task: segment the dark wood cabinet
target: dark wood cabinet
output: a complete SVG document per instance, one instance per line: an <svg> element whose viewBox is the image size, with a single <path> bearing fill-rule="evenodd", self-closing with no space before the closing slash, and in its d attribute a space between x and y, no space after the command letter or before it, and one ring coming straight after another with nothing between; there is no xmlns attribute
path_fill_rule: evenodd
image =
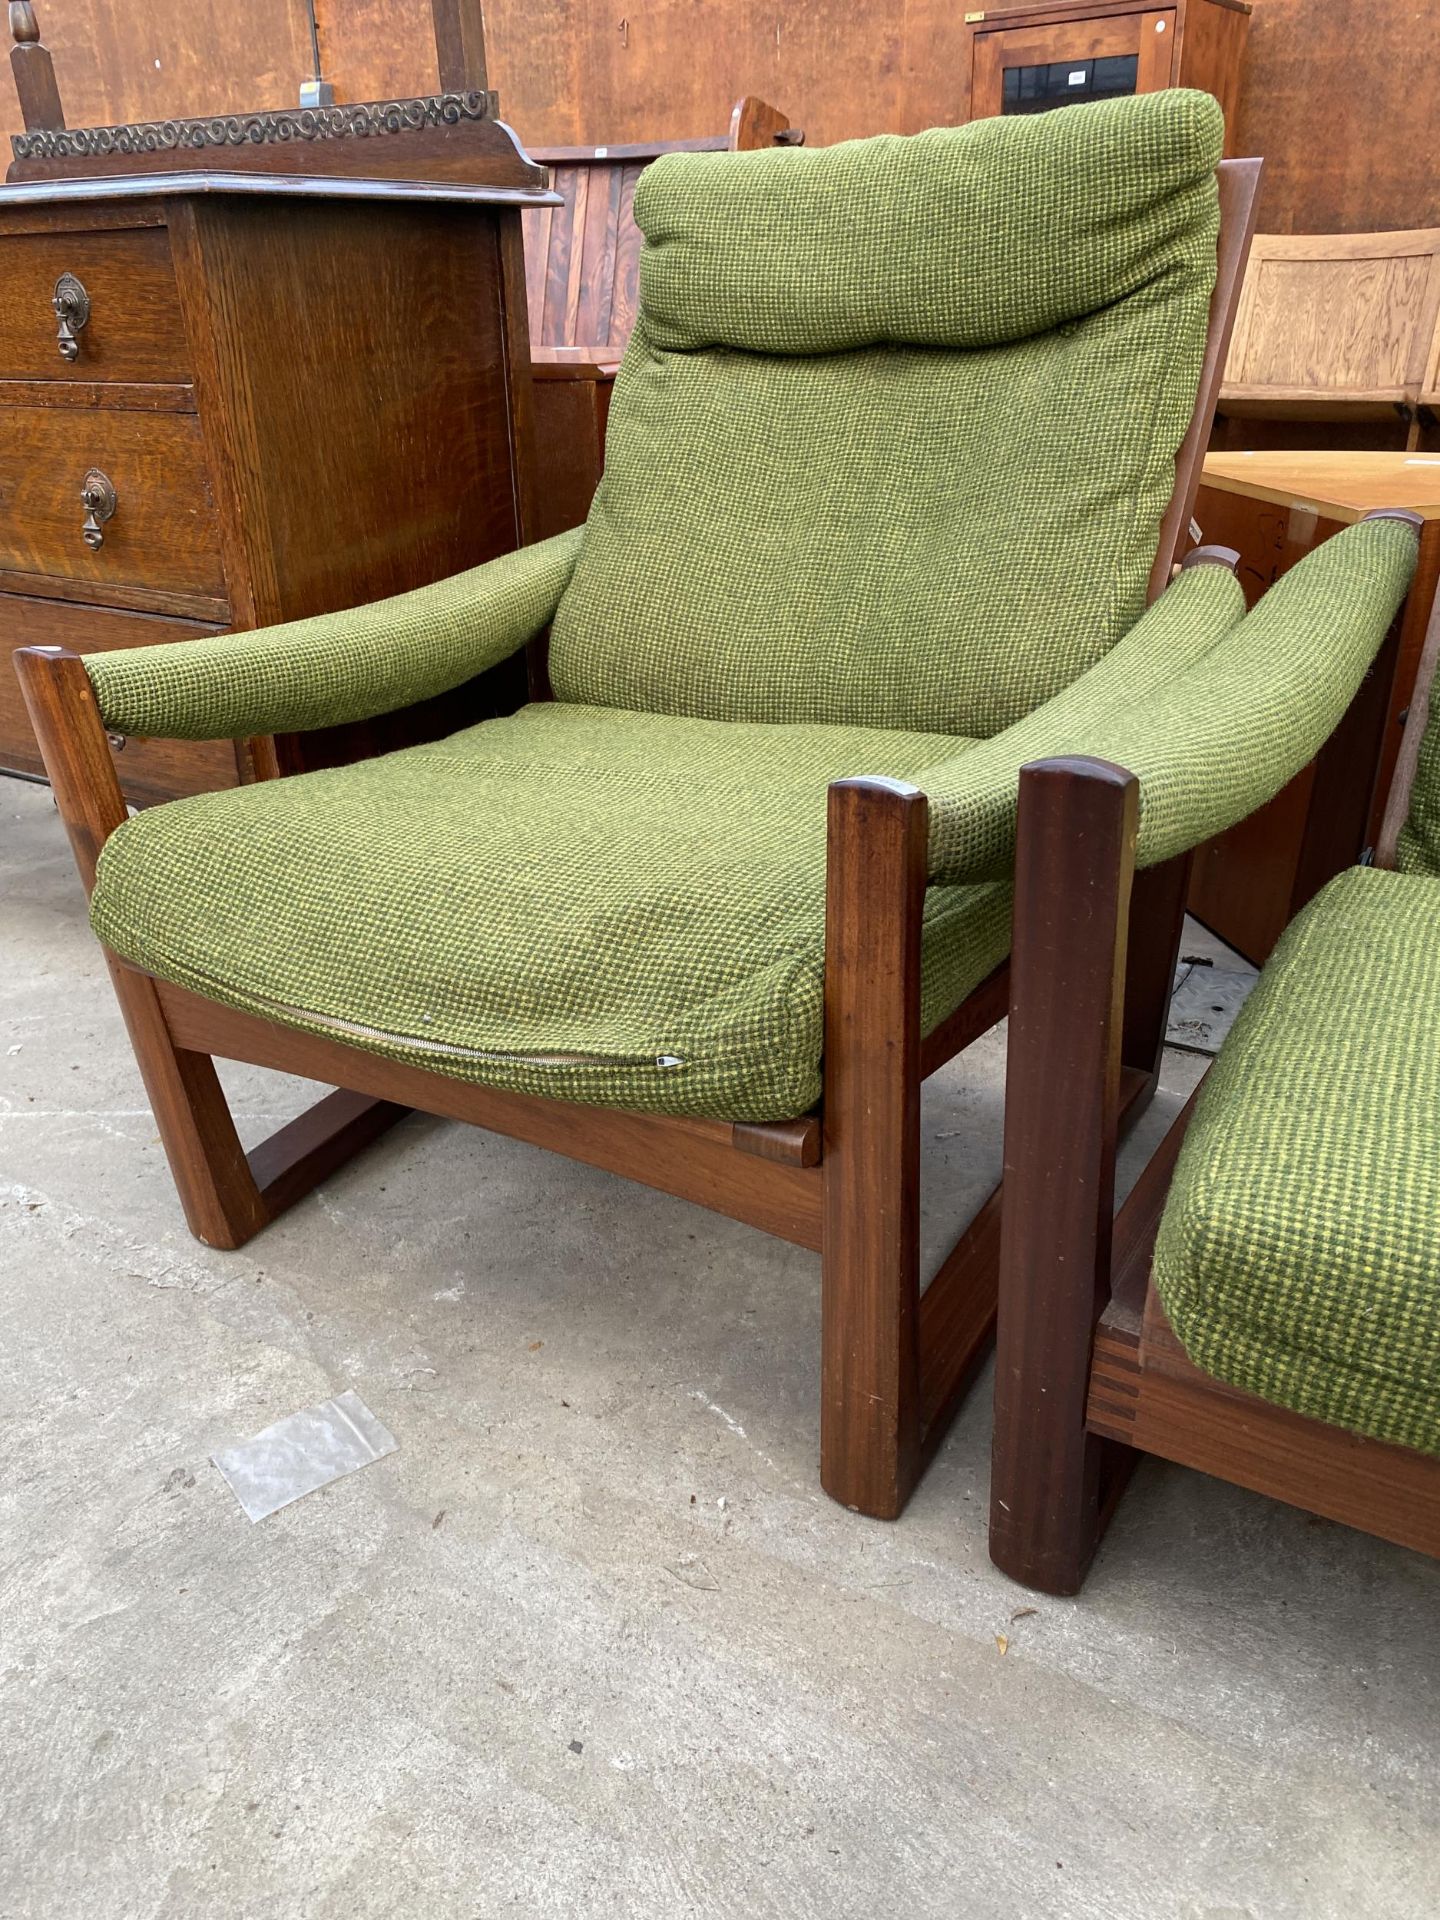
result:
<svg viewBox="0 0 1440 1920"><path fill-rule="evenodd" d="M1225 112L1229 153L1250 7L1244 0L1172 0L1164 6L1145 5L1142 0L1052 0L1052 4L990 9L965 15L969 44L969 118L1046 111L1077 102L1145 93L1175 86L1200 88L1217 96Z"/></svg>
<svg viewBox="0 0 1440 1920"><path fill-rule="evenodd" d="M38 775L42 767L7 657L18 644L55 642L86 651L262 626L371 600L459 571L513 548L529 530L527 324L519 206L545 196L543 173L534 188L166 173L0 188L0 654L0 769ZM138 804L305 763L298 743L128 743L116 755L126 796Z"/></svg>

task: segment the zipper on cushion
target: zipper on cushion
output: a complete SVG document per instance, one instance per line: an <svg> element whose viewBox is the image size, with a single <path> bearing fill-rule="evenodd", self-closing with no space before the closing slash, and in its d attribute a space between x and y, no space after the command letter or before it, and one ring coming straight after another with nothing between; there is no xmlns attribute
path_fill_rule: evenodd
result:
<svg viewBox="0 0 1440 1920"><path fill-rule="evenodd" d="M246 993L247 1000L281 1014L357 1038L381 1042L444 1057L496 1063L561 1068L575 1066L634 1066L668 1071L685 1067L685 1058L673 1054L635 1055L559 1052L545 1054L493 1049L475 1049L424 1037L396 1033L284 1003L264 995ZM197 973L196 978L210 978ZM224 983L212 981L219 988Z"/></svg>

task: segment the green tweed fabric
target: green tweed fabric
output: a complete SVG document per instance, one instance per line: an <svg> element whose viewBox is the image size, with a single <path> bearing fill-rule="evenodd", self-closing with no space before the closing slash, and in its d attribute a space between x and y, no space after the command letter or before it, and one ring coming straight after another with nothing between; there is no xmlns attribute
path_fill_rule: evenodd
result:
<svg viewBox="0 0 1440 1920"><path fill-rule="evenodd" d="M646 170L637 187L634 214L646 241L640 271L640 313L653 348L681 352L724 346L759 354L822 355L881 343L976 349L1037 336L1143 292L1175 267L1196 227L1213 235L1213 172L1220 158L1224 123L1217 102L1205 92L1172 91L1041 118L991 118L911 136L879 136L826 147L764 150L737 155L666 155Z"/></svg>
<svg viewBox="0 0 1440 1920"><path fill-rule="evenodd" d="M743 721L851 724L987 737L1021 717L1099 660L1139 618L1178 450L1194 405L1215 271L1222 114L1210 95L1179 91L824 149L663 157L645 172L635 210L645 237L637 324L615 387L603 476L552 632L550 670L558 698L598 706Z"/></svg>
<svg viewBox="0 0 1440 1920"><path fill-rule="evenodd" d="M1395 863L1400 872L1440 876L1440 685L1432 685L1426 714L1413 710L1406 724L1424 727L1409 802L1409 812L1396 846ZM1440 619L1440 610L1431 618Z"/></svg>
<svg viewBox="0 0 1440 1920"><path fill-rule="evenodd" d="M339 769L174 802L139 814L112 834L101 855L91 917L100 938L129 960L217 1000L470 1081L583 1103L733 1119L772 1120L806 1111L821 1093L826 783L857 772L905 776L956 744L925 734L810 726L723 724L545 703L422 747ZM949 1012L1008 951L1008 887L932 888L926 900L922 998L927 1029Z"/></svg>
<svg viewBox="0 0 1440 1920"><path fill-rule="evenodd" d="M1363 521L1319 546L1271 588L1244 619L1241 590L1224 569L1202 565L1184 572L1112 653L1067 690L999 736L915 777L929 798L931 875L955 883L996 877L1010 869L1019 768L1028 761L1063 754L1088 754L1124 765L1140 777L1139 863L1148 866L1196 846L1253 812L1305 766L1333 731L1361 682L1409 585L1418 552L1414 530L1404 522L1388 519Z"/></svg>
<svg viewBox="0 0 1440 1920"><path fill-rule="evenodd" d="M1285 932L1207 1079L1178 1162L1154 1257L1156 1288L1187 1354L1210 1375L1283 1407L1383 1441L1440 1455L1440 1000L1440 887L1430 878L1355 867L1332 881Z"/></svg>
<svg viewBox="0 0 1440 1920"><path fill-rule="evenodd" d="M264 630L85 656L85 663L106 726L124 733L188 739L221 739L313 729L375 717L447 691L509 656L547 625L570 577L582 535L578 529L499 558L486 565L390 599Z"/></svg>

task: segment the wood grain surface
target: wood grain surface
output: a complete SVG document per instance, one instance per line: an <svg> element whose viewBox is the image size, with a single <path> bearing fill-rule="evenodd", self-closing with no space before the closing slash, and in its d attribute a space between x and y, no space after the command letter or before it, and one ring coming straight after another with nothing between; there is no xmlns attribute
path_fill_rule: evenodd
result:
<svg viewBox="0 0 1440 1920"><path fill-rule="evenodd" d="M102 591L114 585L218 597L225 592L217 523L199 422L188 413L0 405L0 567L87 584ZM113 483L119 505L104 527L102 547L92 551L82 536L81 485L89 469L101 469Z"/></svg>
<svg viewBox="0 0 1440 1920"><path fill-rule="evenodd" d="M18 231L12 227L6 240L0 283L0 380L31 379L74 386L92 382L183 383L190 378L174 271L164 227L143 227L127 231ZM79 277L91 304L87 322L75 334L76 358L67 361L58 350L56 315L51 304L58 276L68 272Z"/></svg>

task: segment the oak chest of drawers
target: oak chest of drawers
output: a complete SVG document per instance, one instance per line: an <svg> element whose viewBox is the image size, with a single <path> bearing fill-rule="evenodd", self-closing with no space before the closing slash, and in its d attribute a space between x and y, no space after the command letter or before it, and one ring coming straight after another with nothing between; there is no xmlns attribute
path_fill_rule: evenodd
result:
<svg viewBox="0 0 1440 1920"><path fill-rule="evenodd" d="M511 549L525 537L528 347L518 207L536 194L467 186L209 173L0 188L0 652L0 771L42 773L8 655L20 644L60 644L85 652L257 627L372 600L451 574ZM116 742L117 766L126 795L138 805L338 757L333 743L307 741Z"/></svg>

